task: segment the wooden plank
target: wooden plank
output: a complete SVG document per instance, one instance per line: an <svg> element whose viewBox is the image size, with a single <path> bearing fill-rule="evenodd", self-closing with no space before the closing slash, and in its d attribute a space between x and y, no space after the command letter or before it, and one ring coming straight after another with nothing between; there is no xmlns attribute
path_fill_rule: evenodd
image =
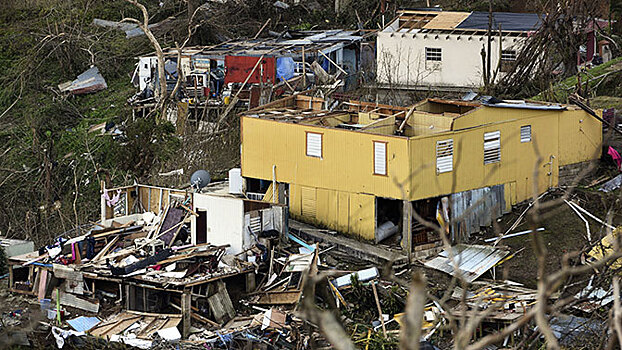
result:
<svg viewBox="0 0 622 350"><path fill-rule="evenodd" d="M176 326L180 321L178 317L175 324L175 320L171 321L168 317L156 317L156 318L136 336L140 338L150 339L158 330L162 329ZM174 324L173 326L166 326L170 324Z"/></svg>
<svg viewBox="0 0 622 350"><path fill-rule="evenodd" d="M79 298L78 296L62 291L61 290L60 297L60 303L63 305L72 307L89 312L96 313L99 311L99 301L95 302ZM54 300L56 297L54 292Z"/></svg>
<svg viewBox="0 0 622 350"><path fill-rule="evenodd" d="M208 298L208 303L211 311L215 318L218 323L224 323L235 317L235 310L233 306L225 285L223 281L221 280L217 281L218 290L215 294Z"/></svg>
<svg viewBox="0 0 622 350"><path fill-rule="evenodd" d="M184 291L181 297L181 302L182 322L183 320L182 329L182 334L183 338L187 338L190 334L191 320L191 295L189 291Z"/></svg>
<svg viewBox="0 0 622 350"><path fill-rule="evenodd" d="M266 305L296 304L300 299L302 292L300 291L287 291L283 292L273 292L262 295L258 301L253 304Z"/></svg>
<svg viewBox="0 0 622 350"><path fill-rule="evenodd" d="M115 236L101 251L92 259L90 263L94 263L100 260L117 241L118 241L119 237L120 236Z"/></svg>
<svg viewBox="0 0 622 350"><path fill-rule="evenodd" d="M40 275L39 279L38 294L38 300L41 300L45 298L48 279L48 272L46 269L42 269Z"/></svg>
<svg viewBox="0 0 622 350"><path fill-rule="evenodd" d="M118 334L122 332L128 328L130 326L141 319L142 317L140 316L136 316L138 317L120 320L119 322L115 323L115 325L104 332L99 334L95 334L93 331L91 334L104 337L107 338L113 335Z"/></svg>

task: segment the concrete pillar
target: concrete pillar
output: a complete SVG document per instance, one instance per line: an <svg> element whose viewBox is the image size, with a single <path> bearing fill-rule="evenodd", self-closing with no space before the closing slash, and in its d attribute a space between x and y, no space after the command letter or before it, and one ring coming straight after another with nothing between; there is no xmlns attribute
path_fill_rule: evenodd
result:
<svg viewBox="0 0 622 350"><path fill-rule="evenodd" d="M402 216L402 235L401 246L404 251L407 255L410 262L412 250L412 216L413 210L411 201L405 200L403 201Z"/></svg>
<svg viewBox="0 0 622 350"><path fill-rule="evenodd" d="M181 301L182 323L182 338L187 339L190 334L191 320L191 291L185 289L181 297Z"/></svg>

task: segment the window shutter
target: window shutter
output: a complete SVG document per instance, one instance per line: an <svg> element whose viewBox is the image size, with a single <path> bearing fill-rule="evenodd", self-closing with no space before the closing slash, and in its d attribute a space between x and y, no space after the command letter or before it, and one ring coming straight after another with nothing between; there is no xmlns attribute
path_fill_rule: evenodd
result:
<svg viewBox="0 0 622 350"><path fill-rule="evenodd" d="M322 134L316 133L307 132L306 137L306 155L308 156L322 158Z"/></svg>
<svg viewBox="0 0 622 350"><path fill-rule="evenodd" d="M386 162L387 158L386 153L386 148L387 144L383 142L378 142L374 141L374 174L379 175L387 175L387 166Z"/></svg>
<svg viewBox="0 0 622 350"><path fill-rule="evenodd" d="M447 139L449 140L437 141L436 146L436 163L437 173L449 172L453 170L453 139Z"/></svg>
<svg viewBox="0 0 622 350"><path fill-rule="evenodd" d="M493 131L495 132L484 133L484 164L488 164L493 163L500 162L500 131Z"/></svg>
<svg viewBox="0 0 622 350"><path fill-rule="evenodd" d="M521 143L531 142L531 125L524 125L526 126L521 126L520 133L520 139Z"/></svg>

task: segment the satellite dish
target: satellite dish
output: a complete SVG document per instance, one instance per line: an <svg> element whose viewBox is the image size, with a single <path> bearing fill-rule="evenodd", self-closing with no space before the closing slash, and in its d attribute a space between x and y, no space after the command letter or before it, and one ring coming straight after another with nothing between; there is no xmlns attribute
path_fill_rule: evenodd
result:
<svg viewBox="0 0 622 350"><path fill-rule="evenodd" d="M211 179L210 173L208 171L204 170L196 170L191 176L190 181L191 187L198 191L199 191L210 183Z"/></svg>

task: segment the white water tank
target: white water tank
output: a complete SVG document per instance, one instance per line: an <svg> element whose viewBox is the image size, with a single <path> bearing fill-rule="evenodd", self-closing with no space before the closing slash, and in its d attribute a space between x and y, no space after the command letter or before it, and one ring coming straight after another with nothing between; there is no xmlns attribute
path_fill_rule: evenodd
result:
<svg viewBox="0 0 622 350"><path fill-rule="evenodd" d="M242 194L243 192L243 179L241 173L241 169L239 168L233 168L229 170L229 193L234 194Z"/></svg>

